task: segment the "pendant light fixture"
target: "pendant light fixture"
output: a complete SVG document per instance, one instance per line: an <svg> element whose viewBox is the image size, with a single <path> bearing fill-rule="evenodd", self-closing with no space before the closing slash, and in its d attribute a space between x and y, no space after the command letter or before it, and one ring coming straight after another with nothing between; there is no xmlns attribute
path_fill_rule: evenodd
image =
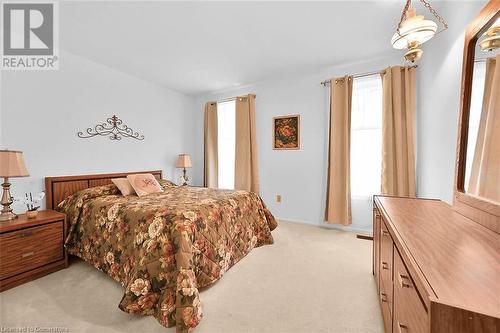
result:
<svg viewBox="0 0 500 333"><path fill-rule="evenodd" d="M424 15L417 15L415 9L410 7L411 4L411 0L407 0L404 8L396 31L391 40L392 46L396 49L408 49L404 56L405 61L414 62L420 59L423 53L420 47L424 43L431 39L435 35L447 29L448 26L442 17L438 15L436 11L424 0L420 0L433 16L443 25L443 29L437 33L438 27L434 21L425 19Z"/></svg>
<svg viewBox="0 0 500 333"><path fill-rule="evenodd" d="M499 48L500 48L500 19L497 19L493 25L486 31L482 38L479 42L479 46L482 51L486 52L495 50Z"/></svg>

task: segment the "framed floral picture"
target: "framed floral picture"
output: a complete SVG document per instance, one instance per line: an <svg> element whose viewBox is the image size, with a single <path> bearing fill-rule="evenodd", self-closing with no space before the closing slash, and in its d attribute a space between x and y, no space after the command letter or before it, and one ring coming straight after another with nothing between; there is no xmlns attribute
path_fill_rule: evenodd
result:
<svg viewBox="0 0 500 333"><path fill-rule="evenodd" d="M281 116L273 118L273 149L277 150L281 150L300 149L300 115L291 115L287 116Z"/></svg>

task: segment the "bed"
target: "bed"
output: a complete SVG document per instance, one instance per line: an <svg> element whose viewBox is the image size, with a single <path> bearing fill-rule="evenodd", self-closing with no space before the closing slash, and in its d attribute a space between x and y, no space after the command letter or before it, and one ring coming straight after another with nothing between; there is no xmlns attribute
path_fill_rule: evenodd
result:
<svg viewBox="0 0 500 333"><path fill-rule="evenodd" d="M198 325L203 315L198 289L208 286L221 278L226 271L256 247L273 243L271 232L278 224L258 195L244 191L215 190L206 188L177 186L162 178L161 171L148 171L158 179L164 191L142 197L122 195L110 180L138 172L46 178L47 206L65 213L69 230L65 244L68 253L87 261L123 285L125 290L118 307L128 313L154 316L160 324L166 327L176 326L176 332L188 332Z"/></svg>

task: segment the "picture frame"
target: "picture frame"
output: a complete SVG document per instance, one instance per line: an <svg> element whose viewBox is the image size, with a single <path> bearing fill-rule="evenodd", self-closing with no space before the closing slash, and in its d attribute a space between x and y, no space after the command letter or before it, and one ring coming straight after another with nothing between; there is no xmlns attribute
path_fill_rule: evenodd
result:
<svg viewBox="0 0 500 333"><path fill-rule="evenodd" d="M296 114L297 115L290 115L273 117L273 150L300 150L300 115Z"/></svg>

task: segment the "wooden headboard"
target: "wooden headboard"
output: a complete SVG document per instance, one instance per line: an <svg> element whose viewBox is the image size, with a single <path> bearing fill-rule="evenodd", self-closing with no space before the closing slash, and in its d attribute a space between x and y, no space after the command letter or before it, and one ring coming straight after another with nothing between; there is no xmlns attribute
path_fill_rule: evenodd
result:
<svg viewBox="0 0 500 333"><path fill-rule="evenodd" d="M112 183L111 178L123 178L130 174L147 173L151 173L158 179L162 179L162 170L155 170L153 171L125 172L121 173L96 174L86 175L65 176L47 177L45 179L46 203L47 209L53 209L58 206L59 203L72 194L78 191L97 186L107 185Z"/></svg>

